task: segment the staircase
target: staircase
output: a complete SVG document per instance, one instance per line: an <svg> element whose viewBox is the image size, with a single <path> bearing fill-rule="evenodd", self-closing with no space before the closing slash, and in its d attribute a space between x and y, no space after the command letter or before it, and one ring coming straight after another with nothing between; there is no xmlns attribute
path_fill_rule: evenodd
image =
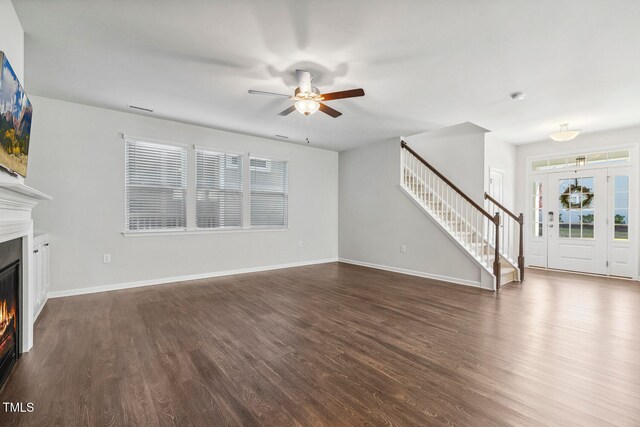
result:
<svg viewBox="0 0 640 427"><path fill-rule="evenodd" d="M495 290L499 290L501 286L507 283L524 280L523 229L523 215L516 216L485 192L485 207L481 206L468 196L402 141L401 146L401 186L405 191L426 213L484 269L493 276Z"/></svg>

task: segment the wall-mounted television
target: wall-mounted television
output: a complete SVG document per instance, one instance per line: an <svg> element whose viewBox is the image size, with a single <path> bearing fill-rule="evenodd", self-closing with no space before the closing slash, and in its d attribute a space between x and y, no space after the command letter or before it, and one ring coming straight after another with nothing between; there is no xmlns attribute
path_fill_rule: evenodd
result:
<svg viewBox="0 0 640 427"><path fill-rule="evenodd" d="M24 90L4 53L0 50L0 62L1 66L0 75L0 167L12 174L18 174L26 178L30 138L31 124L33 108Z"/></svg>

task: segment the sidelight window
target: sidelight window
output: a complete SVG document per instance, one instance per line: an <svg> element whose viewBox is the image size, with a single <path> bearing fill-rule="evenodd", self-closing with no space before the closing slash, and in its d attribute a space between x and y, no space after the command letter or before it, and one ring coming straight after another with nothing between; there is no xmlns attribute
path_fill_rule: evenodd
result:
<svg viewBox="0 0 640 427"><path fill-rule="evenodd" d="M629 236L629 177L623 175L621 176L614 176L614 214L613 229L614 239L619 240L628 240Z"/></svg>
<svg viewBox="0 0 640 427"><path fill-rule="evenodd" d="M533 193L532 216L533 220L532 225L532 235L535 237L543 237L543 222L544 216L543 208L544 210L543 201L543 185L541 181L533 181Z"/></svg>

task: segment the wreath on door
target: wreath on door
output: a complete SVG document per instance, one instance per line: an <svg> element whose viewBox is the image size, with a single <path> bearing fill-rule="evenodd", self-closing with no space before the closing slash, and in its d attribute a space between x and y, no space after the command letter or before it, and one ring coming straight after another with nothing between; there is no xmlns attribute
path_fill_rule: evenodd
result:
<svg viewBox="0 0 640 427"><path fill-rule="evenodd" d="M594 197L591 189L587 187L579 185L571 184L560 196L560 202L562 206L566 209L577 209L587 207L589 206ZM571 197L575 192L581 196L579 202L572 202Z"/></svg>

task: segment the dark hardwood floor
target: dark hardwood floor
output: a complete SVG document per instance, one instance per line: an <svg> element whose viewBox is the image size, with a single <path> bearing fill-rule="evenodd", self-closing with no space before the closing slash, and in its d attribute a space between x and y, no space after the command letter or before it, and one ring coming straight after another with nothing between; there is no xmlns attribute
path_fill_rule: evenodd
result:
<svg viewBox="0 0 640 427"><path fill-rule="evenodd" d="M0 406L0 425L116 426L319 425L544 425L573 426L640 425L640 287L637 282L528 270L526 284L509 284L497 293L333 262L321 265L50 300L38 320L34 350L23 356L0 394L1 401L34 402L34 413L9 414Z"/></svg>

